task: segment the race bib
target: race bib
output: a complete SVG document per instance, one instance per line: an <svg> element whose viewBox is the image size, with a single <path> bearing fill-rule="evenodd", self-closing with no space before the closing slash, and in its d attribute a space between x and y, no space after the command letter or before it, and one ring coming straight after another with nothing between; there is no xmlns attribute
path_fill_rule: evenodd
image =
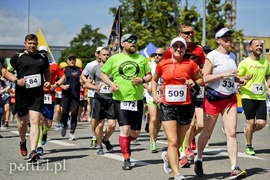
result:
<svg viewBox="0 0 270 180"><path fill-rule="evenodd" d="M52 95L50 94L44 94L44 104L52 104Z"/></svg>
<svg viewBox="0 0 270 180"><path fill-rule="evenodd" d="M102 82L101 87L99 92L101 93L105 93L108 94L108 93L112 93L112 88L108 85L104 83L103 84Z"/></svg>
<svg viewBox="0 0 270 180"><path fill-rule="evenodd" d="M255 94L263 94L265 91L265 87L263 83L253 83L252 86L252 93Z"/></svg>
<svg viewBox="0 0 270 180"><path fill-rule="evenodd" d="M234 80L233 80L229 78L225 79L220 80L219 88L219 92L222 92L226 94L230 94L234 93L234 88L235 90L234 84Z"/></svg>
<svg viewBox="0 0 270 180"><path fill-rule="evenodd" d="M84 95L80 95L79 100L79 101L83 101L84 99Z"/></svg>
<svg viewBox="0 0 270 180"><path fill-rule="evenodd" d="M138 111L137 104L139 102L135 101L121 101L120 104L120 109L123 110L134 111Z"/></svg>
<svg viewBox="0 0 270 180"><path fill-rule="evenodd" d="M205 87L204 86L200 86L200 90L198 95L195 97L198 99L203 99L204 97L205 91Z"/></svg>
<svg viewBox="0 0 270 180"><path fill-rule="evenodd" d="M55 93L55 97L61 99L62 97L62 92L60 91L56 91Z"/></svg>
<svg viewBox="0 0 270 180"><path fill-rule="evenodd" d="M33 75L26 76L23 78L26 78L26 85L25 83L26 88L32 88L41 86L41 76L40 74L37 74Z"/></svg>
<svg viewBox="0 0 270 180"><path fill-rule="evenodd" d="M167 85L165 91L165 98L166 102L184 102L186 101L187 91L187 86L185 85Z"/></svg>

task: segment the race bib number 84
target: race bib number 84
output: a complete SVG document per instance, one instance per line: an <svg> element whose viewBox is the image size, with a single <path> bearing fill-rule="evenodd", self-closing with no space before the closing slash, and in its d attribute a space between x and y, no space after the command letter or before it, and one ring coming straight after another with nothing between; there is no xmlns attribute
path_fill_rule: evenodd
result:
<svg viewBox="0 0 270 180"><path fill-rule="evenodd" d="M40 74L37 74L33 75L26 76L23 78L26 78L26 85L25 83L26 88L32 88L41 86L41 76Z"/></svg>

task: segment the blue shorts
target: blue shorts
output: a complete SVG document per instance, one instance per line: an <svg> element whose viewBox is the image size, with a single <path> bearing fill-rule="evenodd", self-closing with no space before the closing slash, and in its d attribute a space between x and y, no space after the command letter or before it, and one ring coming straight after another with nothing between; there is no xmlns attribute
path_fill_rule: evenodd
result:
<svg viewBox="0 0 270 180"><path fill-rule="evenodd" d="M42 107L42 112L43 116L50 120L52 120L54 115L54 112L55 102L52 102L52 104L44 104L43 109Z"/></svg>

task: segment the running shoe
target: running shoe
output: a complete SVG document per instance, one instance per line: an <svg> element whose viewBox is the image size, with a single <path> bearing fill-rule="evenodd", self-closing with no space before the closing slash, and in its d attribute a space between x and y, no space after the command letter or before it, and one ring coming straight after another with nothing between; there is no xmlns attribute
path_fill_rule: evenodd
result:
<svg viewBox="0 0 270 180"><path fill-rule="evenodd" d="M9 127L9 126L8 122L5 122L4 127Z"/></svg>
<svg viewBox="0 0 270 180"><path fill-rule="evenodd" d="M245 170L242 171L239 167L235 167L234 170L232 170L230 177L230 179L241 179L247 177L247 174Z"/></svg>
<svg viewBox="0 0 270 180"><path fill-rule="evenodd" d="M195 163L194 168L194 172L195 172L197 176L202 177L204 175L202 166L202 162L197 160L198 161L195 161L194 165Z"/></svg>
<svg viewBox="0 0 270 180"><path fill-rule="evenodd" d="M62 125L58 125L55 127L55 131L60 131L62 129Z"/></svg>
<svg viewBox="0 0 270 180"><path fill-rule="evenodd" d="M27 150L26 143L26 139L25 142L20 142L20 152L22 156L27 156Z"/></svg>
<svg viewBox="0 0 270 180"><path fill-rule="evenodd" d="M124 159L124 160L122 168L124 170L131 170L131 163L130 158L128 158Z"/></svg>
<svg viewBox="0 0 270 180"><path fill-rule="evenodd" d="M92 138L90 148L92 149L96 149L97 147L97 142L96 138Z"/></svg>
<svg viewBox="0 0 270 180"><path fill-rule="evenodd" d="M172 170L168 161L166 157L167 153L165 150L163 153L162 151L162 156L161 154L163 161L164 165L163 168L164 166L164 171L168 174L172 173Z"/></svg>
<svg viewBox="0 0 270 180"><path fill-rule="evenodd" d="M30 163L33 163L37 161L38 158L39 160L39 155L36 150L32 150L27 161Z"/></svg>
<svg viewBox="0 0 270 180"><path fill-rule="evenodd" d="M194 160L194 154L191 148L186 148L186 156L188 160Z"/></svg>
<svg viewBox="0 0 270 180"><path fill-rule="evenodd" d="M185 176L183 176L180 172L178 175L174 177L174 180L186 180Z"/></svg>
<svg viewBox="0 0 270 180"><path fill-rule="evenodd" d="M44 132L43 134L42 141L42 145L45 145L47 140L47 132L46 135Z"/></svg>
<svg viewBox="0 0 270 180"><path fill-rule="evenodd" d="M72 141L76 140L76 138L74 134L70 133L69 140Z"/></svg>
<svg viewBox="0 0 270 180"><path fill-rule="evenodd" d="M43 147L39 147L37 148L37 152L40 156L44 155L44 151Z"/></svg>
<svg viewBox="0 0 270 180"><path fill-rule="evenodd" d="M112 145L111 144L109 140L105 140L103 139L102 141L106 148L108 152L110 152L114 150Z"/></svg>
<svg viewBox="0 0 270 180"><path fill-rule="evenodd" d="M252 146L246 146L245 153L246 154L251 156L255 156L255 152Z"/></svg>
<svg viewBox="0 0 270 180"><path fill-rule="evenodd" d="M187 157L186 156L182 156L184 157L180 158L180 167L182 168L186 168L190 167L190 163Z"/></svg>
<svg viewBox="0 0 270 180"><path fill-rule="evenodd" d="M99 155L104 155L103 148L102 146L98 146L96 154Z"/></svg>
<svg viewBox="0 0 270 180"><path fill-rule="evenodd" d="M191 148L192 150L196 150L196 142L195 138L193 138L191 144Z"/></svg>
<svg viewBox="0 0 270 180"><path fill-rule="evenodd" d="M150 145L151 154L152 153L157 153L158 151L157 150L157 146L155 142L152 142Z"/></svg>
<svg viewBox="0 0 270 180"><path fill-rule="evenodd" d="M66 136L66 133L67 127L65 127L63 126L61 130L61 136L64 137Z"/></svg>

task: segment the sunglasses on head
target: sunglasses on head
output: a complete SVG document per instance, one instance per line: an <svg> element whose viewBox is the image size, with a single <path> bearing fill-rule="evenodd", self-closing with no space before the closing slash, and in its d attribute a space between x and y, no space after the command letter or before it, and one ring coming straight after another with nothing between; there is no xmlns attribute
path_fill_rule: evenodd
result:
<svg viewBox="0 0 270 180"><path fill-rule="evenodd" d="M134 45L137 41L137 39L130 38L132 39L127 39L126 42L130 43L134 43Z"/></svg>
<svg viewBox="0 0 270 180"><path fill-rule="evenodd" d="M156 56L163 56L163 54L157 53L153 54Z"/></svg>
<svg viewBox="0 0 270 180"><path fill-rule="evenodd" d="M188 31L184 32L180 32L186 35L193 35L194 33L194 31Z"/></svg>

